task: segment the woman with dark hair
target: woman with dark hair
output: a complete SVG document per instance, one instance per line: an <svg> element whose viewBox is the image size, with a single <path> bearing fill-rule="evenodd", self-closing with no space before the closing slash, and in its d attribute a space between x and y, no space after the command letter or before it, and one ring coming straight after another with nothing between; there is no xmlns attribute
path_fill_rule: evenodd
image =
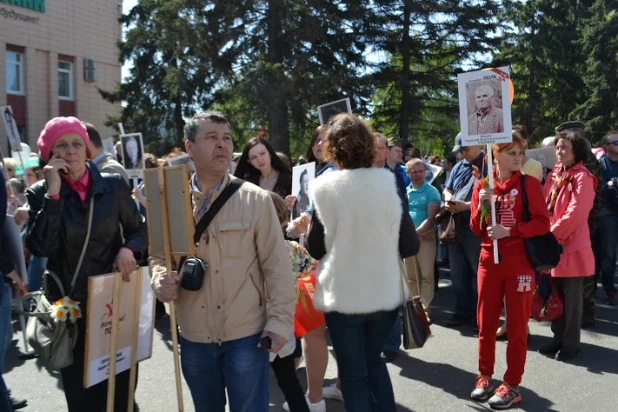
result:
<svg viewBox="0 0 618 412"><path fill-rule="evenodd" d="M284 198L291 194L292 180L292 173L290 167L280 159L268 141L256 137L249 140L245 145L234 175L258 186L265 190L274 192Z"/></svg>
<svg viewBox="0 0 618 412"><path fill-rule="evenodd" d="M30 214L26 237L26 246L35 256L48 257L47 270L57 275L60 286L49 275L44 285L44 293L51 303L64 297L60 285L71 299L78 301L82 312L87 308L89 277L115 271L122 272L123 280L128 281L131 274L136 268L136 261L146 255L148 246L146 226L131 196L129 187L119 175L103 175L88 161L91 157L89 136L84 125L76 117L56 117L46 124L37 141L40 157L47 164L43 169L45 180L38 182L27 191ZM107 401L107 380L88 388L83 388L86 332L85 316L74 320L77 330L77 342L73 351L74 362L60 371L68 412L91 410L93 405L103 408ZM116 375L115 402L115 411L126 411L129 392L129 370ZM83 249L83 264L78 264Z"/></svg>
<svg viewBox="0 0 618 412"><path fill-rule="evenodd" d="M316 128L314 132L308 148L306 159L307 163L316 162L316 175L319 174L320 169L325 165L323 148L326 138L326 134L328 129L328 125L321 125Z"/></svg>
<svg viewBox="0 0 618 412"><path fill-rule="evenodd" d="M394 174L384 168L372 168L376 150L376 140L368 125L356 116L346 113L337 115L329 121L324 159L332 162L337 169L321 176L312 184L312 194L315 207L308 239L308 250L312 257L320 261L318 268L318 284L313 302L316 309L323 311L335 352L344 403L347 411L364 412L379 410L389 412L396 410L394 395L388 371L381 354L385 342L394 324L405 296L401 259L418 253L419 241L410 216L403 208L396 184Z"/></svg>
<svg viewBox="0 0 618 412"><path fill-rule="evenodd" d="M595 274L595 262L589 233L588 216L593 206L598 180L584 165L590 151L583 128L568 128L557 133L555 140L556 155L558 162L545 182L545 193L551 224L551 231L563 247L563 253L557 267L551 270L554 289L559 291L564 301L564 311L561 316L552 321L553 342L539 349L539 352L553 356L560 361L568 361L580 352L581 319L583 308L583 282L585 277Z"/></svg>
<svg viewBox="0 0 618 412"><path fill-rule="evenodd" d="M309 183L309 179L308 170L304 169L300 176L300 190L297 196L292 213L292 218L298 217L308 209L310 205L310 200L308 191Z"/></svg>

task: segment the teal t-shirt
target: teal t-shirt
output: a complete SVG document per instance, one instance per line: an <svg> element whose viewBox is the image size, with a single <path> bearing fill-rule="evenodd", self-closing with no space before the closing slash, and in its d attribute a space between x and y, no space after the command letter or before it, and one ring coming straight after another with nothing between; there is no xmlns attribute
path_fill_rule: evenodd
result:
<svg viewBox="0 0 618 412"><path fill-rule="evenodd" d="M417 189L414 189L411 184L407 188L407 194L409 206L409 212L414 224L417 229L423 221L427 219L427 207L429 203L441 203L441 197L439 191L434 187L425 182L422 186Z"/></svg>

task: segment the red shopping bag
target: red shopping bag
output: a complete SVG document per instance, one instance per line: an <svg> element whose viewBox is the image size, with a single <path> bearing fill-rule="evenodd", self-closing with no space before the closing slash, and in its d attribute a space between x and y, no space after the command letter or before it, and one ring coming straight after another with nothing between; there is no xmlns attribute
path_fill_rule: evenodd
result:
<svg viewBox="0 0 618 412"><path fill-rule="evenodd" d="M314 271L302 274L298 279L296 287L296 308L294 320L295 332L295 336L298 338L325 324L324 314L313 307L313 297L315 293L316 283L316 276Z"/></svg>

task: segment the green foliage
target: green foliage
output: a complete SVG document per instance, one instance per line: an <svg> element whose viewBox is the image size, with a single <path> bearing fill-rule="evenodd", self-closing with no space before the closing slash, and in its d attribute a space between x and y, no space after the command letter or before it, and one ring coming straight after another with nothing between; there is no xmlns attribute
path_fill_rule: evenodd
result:
<svg viewBox="0 0 618 412"><path fill-rule="evenodd" d="M109 118L109 126L122 122L127 132L142 131L147 150L161 154L182 143L184 119L203 109L219 109L230 118L236 151L264 128L274 148L296 156L306 153L307 144L318 122L316 106L350 96L353 111L370 120L374 127L386 135L410 141L424 153L442 154L450 150L459 127L456 75L460 72L510 64L516 91L512 112L513 124L524 124L532 136L531 146L552 133L555 125L567 120L583 120L595 139L618 124L618 0L303 0L142 0L120 20L127 33L119 45L121 63L133 62L127 79L113 90L99 90L106 100L123 103L121 115Z"/></svg>

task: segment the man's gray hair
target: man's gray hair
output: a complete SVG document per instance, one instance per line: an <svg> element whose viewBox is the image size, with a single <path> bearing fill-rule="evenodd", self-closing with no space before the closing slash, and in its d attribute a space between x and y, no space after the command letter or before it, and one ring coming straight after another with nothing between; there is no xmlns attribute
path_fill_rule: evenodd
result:
<svg viewBox="0 0 618 412"><path fill-rule="evenodd" d="M198 135L201 121L207 120L213 123L226 124L230 127L229 123L225 116L221 112L215 111L204 111L196 114L192 117L185 123L184 130L184 134L185 140L195 142L197 135Z"/></svg>
<svg viewBox="0 0 618 412"><path fill-rule="evenodd" d="M495 93L493 88L491 86L487 85L480 85L475 91L475 95L479 94L483 89L489 90L488 91L490 96L494 96Z"/></svg>

